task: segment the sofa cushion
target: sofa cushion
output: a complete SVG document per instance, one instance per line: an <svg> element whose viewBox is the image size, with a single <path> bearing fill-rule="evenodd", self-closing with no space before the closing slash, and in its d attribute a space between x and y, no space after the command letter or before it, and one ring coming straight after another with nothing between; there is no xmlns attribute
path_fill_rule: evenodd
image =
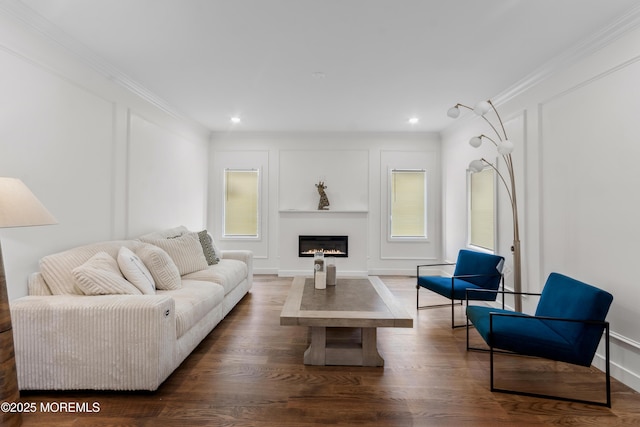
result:
<svg viewBox="0 0 640 427"><path fill-rule="evenodd" d="M221 259L219 263L208 267L208 268L183 276L183 279L195 280L199 280L217 283L223 286L226 294L232 290L243 280L247 277L248 271L247 264L241 261L233 259Z"/></svg>
<svg viewBox="0 0 640 427"><path fill-rule="evenodd" d="M155 282L151 274L148 269L136 254L128 248L124 247L121 247L118 253L117 260L118 266L125 278L135 286L144 294L155 294Z"/></svg>
<svg viewBox="0 0 640 427"><path fill-rule="evenodd" d="M54 254L46 256L41 259L39 264L42 275L52 294L56 295L73 294L84 295L76 285L75 279L72 274L73 269L82 265L98 252L105 252L115 258L120 248L124 246L134 250L142 244L141 242L132 240L123 240L119 241L106 241L78 247Z"/></svg>
<svg viewBox="0 0 640 427"><path fill-rule="evenodd" d="M214 283L191 280L183 280L182 287L176 290L159 290L157 294L171 296L175 302L176 324L176 330L177 338L179 338L208 314L212 310L218 305L221 304L224 297L224 292L223 287Z"/></svg>
<svg viewBox="0 0 640 427"><path fill-rule="evenodd" d="M181 276L190 273L207 268L208 264L203 252L197 233L187 233L175 238L163 239L150 239L145 241L161 248L169 255L176 265Z"/></svg>
<svg viewBox="0 0 640 427"><path fill-rule="evenodd" d="M157 290L161 289L164 290L178 289L182 286L179 272L177 267L171 258L163 249L151 244L142 244L135 252L149 270L154 280Z"/></svg>
<svg viewBox="0 0 640 427"><path fill-rule="evenodd" d="M132 294L141 294L140 290L124 278L115 259L106 252L99 252L82 265L73 269L72 274L79 289L86 295Z"/></svg>

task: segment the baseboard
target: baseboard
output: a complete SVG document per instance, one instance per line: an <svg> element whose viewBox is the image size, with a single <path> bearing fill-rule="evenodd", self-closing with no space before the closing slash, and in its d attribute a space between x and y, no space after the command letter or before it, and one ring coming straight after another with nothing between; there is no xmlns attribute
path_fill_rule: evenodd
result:
<svg viewBox="0 0 640 427"><path fill-rule="evenodd" d="M310 268L306 270L278 270L278 276L281 277L309 276L310 278L313 274L313 272ZM357 271L339 270L337 274L339 278L340 277L365 277L369 275L367 271Z"/></svg>
<svg viewBox="0 0 640 427"><path fill-rule="evenodd" d="M416 268L415 267L411 268L389 269L373 269L369 271L369 275L378 276L410 276L415 277L416 273Z"/></svg>
<svg viewBox="0 0 640 427"><path fill-rule="evenodd" d="M636 391L640 391L640 343L612 331L610 334L610 345L611 363L610 361L611 376ZM605 366L604 347L604 340L602 340L592 363L597 368L603 371L607 368ZM618 361L623 361L626 366L622 366ZM639 367L634 372L633 367Z"/></svg>
<svg viewBox="0 0 640 427"><path fill-rule="evenodd" d="M255 275L278 275L278 268L255 268L254 266L253 273Z"/></svg>

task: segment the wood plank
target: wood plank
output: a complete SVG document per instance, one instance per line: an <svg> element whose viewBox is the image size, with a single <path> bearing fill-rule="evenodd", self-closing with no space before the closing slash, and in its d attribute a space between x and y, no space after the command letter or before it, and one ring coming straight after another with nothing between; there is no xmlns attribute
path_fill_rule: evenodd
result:
<svg viewBox="0 0 640 427"><path fill-rule="evenodd" d="M382 426L540 427L553 425L606 427L640 425L640 394L612 379L612 408L494 393L489 392L489 360L487 354L466 351L465 330L450 328L450 308L415 311L415 277L385 276L379 277L401 306L414 316L414 328L380 328L377 334L377 346L385 359L385 367L308 366L303 364L303 352L308 347L306 327L280 327L280 315L292 283L291 278L257 275L252 290L155 392L50 391L21 393L22 402L99 402L101 411L96 413L44 412L23 413L23 427L86 427L114 426L153 427L174 425L186 427L205 426L305 427L326 425L367 427ZM565 389L576 396L591 397L602 385L602 372L596 369L513 357L499 359L501 380L520 387L531 385L532 379L540 378L534 388ZM448 301L425 293L426 303ZM463 308L456 309L456 321L465 319ZM472 341L480 345L480 337L472 335Z"/></svg>

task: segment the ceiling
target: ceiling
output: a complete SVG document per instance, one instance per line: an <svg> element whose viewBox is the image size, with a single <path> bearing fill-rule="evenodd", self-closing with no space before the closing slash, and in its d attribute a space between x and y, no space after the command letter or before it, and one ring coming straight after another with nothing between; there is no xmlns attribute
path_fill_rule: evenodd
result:
<svg viewBox="0 0 640 427"><path fill-rule="evenodd" d="M457 102L472 104L481 99L495 98L524 81L543 67L588 40L637 6L636 0L134 0L12 0L47 24L47 32L106 73L139 89L164 108L215 131L438 131L450 123L445 111ZM239 116L243 122L231 125L230 117ZM408 124L409 117L420 118L417 124Z"/></svg>

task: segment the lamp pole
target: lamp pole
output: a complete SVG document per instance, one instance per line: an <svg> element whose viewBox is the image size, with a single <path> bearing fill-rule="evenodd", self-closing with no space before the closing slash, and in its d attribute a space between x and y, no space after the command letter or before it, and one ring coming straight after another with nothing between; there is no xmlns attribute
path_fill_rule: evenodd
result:
<svg viewBox="0 0 640 427"><path fill-rule="evenodd" d="M484 119L489 125L498 137L497 141L483 134L471 138L469 142L473 147L479 147L482 143L482 139L487 139L493 143L505 162L508 174L508 180L503 176L495 165L483 158L479 160L471 161L470 168L472 172L478 172L488 165L495 170L504 185L510 200L513 222L513 244L511 248L513 256L514 286L514 292L518 293L522 292L521 252L517 203L515 177L511 153L514 147L512 142L508 138L503 122L497 110L491 100L479 102L474 108L460 103L449 109L447 113L449 117L456 118L460 115L460 107L468 109L473 111ZM494 111L500 125L500 129L496 128L484 115L490 111ZM514 295L514 307L516 311L522 311L522 306L521 295Z"/></svg>

